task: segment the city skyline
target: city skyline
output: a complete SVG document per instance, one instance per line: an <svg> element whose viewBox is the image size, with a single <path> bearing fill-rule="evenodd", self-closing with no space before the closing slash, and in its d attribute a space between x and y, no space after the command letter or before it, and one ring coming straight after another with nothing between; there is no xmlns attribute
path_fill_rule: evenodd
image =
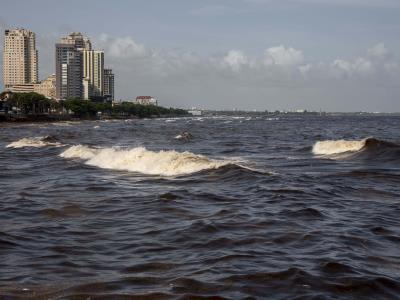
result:
<svg viewBox="0 0 400 300"><path fill-rule="evenodd" d="M26 28L19 27L17 28L9 28L4 31L4 39L2 61L3 64L2 73L4 91L9 91L19 93L24 93L35 92L56 100L63 100L74 98L99 102L110 102L114 101L114 74L112 69L105 69L104 51L92 49L92 44L89 38L83 35L79 32L73 32L66 36L61 38L55 45L55 73L46 76L43 80L39 80L38 50L36 48L36 33Z"/></svg>
<svg viewBox="0 0 400 300"><path fill-rule="evenodd" d="M395 37L400 27L400 22L395 17L400 10L400 5L395 1L310 1L274 1L248 0L244 1L206 1L199 5L192 2L172 1L169 8L162 4L128 3L123 1L112 6L101 1L103 10L93 6L93 14L84 23L80 18L84 13L80 11L68 19L70 9L62 4L54 10L60 12L56 21L52 15L47 20L51 26L39 19L40 13L26 1L7 2L2 6L13 10L26 6L38 16L23 19L23 14L11 17L0 14L0 29L23 27L36 32L40 59L40 80L54 68L54 64L51 60L56 39L73 31L80 31L91 37L96 48L104 50L107 56L107 65L119 75L116 83L117 99L132 99L135 95L148 94L154 95L168 105L183 107L258 109L298 109L338 111L400 111L399 96L400 69L398 56L400 43ZM96 26L95 18L103 19L108 12L107 26ZM82 11L89 7L91 3L83 3ZM51 7L51 2L39 1L45 3ZM131 18L126 17L128 13L132 14Z"/></svg>

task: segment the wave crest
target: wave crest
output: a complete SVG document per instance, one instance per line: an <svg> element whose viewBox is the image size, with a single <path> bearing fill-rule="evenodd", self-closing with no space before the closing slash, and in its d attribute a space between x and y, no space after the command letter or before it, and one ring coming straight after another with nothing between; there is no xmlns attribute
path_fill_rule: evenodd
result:
<svg viewBox="0 0 400 300"><path fill-rule="evenodd" d="M81 145L77 145L69 148L59 155L64 158L79 158L85 160L85 164L106 169L123 170L137 172L145 174L154 175L174 176L194 173L208 169L216 169L232 163L231 161L210 159L204 156L194 154L189 152L165 151L161 151L157 152L148 150L143 147L139 147L131 149L122 149L110 148L96 149Z"/></svg>
<svg viewBox="0 0 400 300"><path fill-rule="evenodd" d="M6 148L13 148L15 149L27 147L32 147L39 148L49 146L55 146L57 147L62 146L54 137L50 136L41 136L39 137L23 138L17 141L11 143L6 146Z"/></svg>
<svg viewBox="0 0 400 300"><path fill-rule="evenodd" d="M319 141L315 143L312 149L312 152L317 155L333 155L345 153L350 153L361 152L365 150L375 150L394 149L392 148L398 149L400 146L396 144L390 142L377 139L373 138L366 138L361 140L335 140Z"/></svg>
<svg viewBox="0 0 400 300"><path fill-rule="evenodd" d="M365 145L366 138L362 140L333 140L319 141L315 143L312 149L312 152L317 155L328 155L339 154L347 152L356 152L361 150Z"/></svg>

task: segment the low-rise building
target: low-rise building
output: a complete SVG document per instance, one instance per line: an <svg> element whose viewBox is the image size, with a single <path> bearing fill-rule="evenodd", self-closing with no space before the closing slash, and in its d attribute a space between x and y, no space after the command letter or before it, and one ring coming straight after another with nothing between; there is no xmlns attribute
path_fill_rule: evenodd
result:
<svg viewBox="0 0 400 300"><path fill-rule="evenodd" d="M39 83L19 84L13 85L10 89L11 92L20 93L24 93L35 92L39 94L41 94L48 98L53 98L53 100L56 96L56 79L55 74L51 75L47 78Z"/></svg>
<svg viewBox="0 0 400 300"><path fill-rule="evenodd" d="M56 97L56 76L57 75L53 74L49 76L44 80L43 80L39 83L34 85L34 92L44 95L45 97L55 99Z"/></svg>
<svg viewBox="0 0 400 300"><path fill-rule="evenodd" d="M15 84L11 86L8 90L15 93L25 93L34 92L35 90L35 84L31 83L27 84Z"/></svg>
<svg viewBox="0 0 400 300"><path fill-rule="evenodd" d="M158 102L154 97L150 96L138 96L137 98L136 96L136 101L134 101L138 104L145 105L158 105Z"/></svg>

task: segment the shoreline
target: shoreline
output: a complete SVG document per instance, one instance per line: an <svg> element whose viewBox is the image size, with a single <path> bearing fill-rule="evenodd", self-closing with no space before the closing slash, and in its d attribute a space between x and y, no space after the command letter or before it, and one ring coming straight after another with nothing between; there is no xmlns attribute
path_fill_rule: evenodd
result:
<svg viewBox="0 0 400 300"><path fill-rule="evenodd" d="M187 115L184 116L180 115L168 115L143 117L135 116L134 115L130 116L112 116L90 117L79 117L67 115L13 115L0 115L0 123L25 123L48 122L52 122L75 121L81 121L88 120L86 121L107 120L128 120L150 118L158 118L183 117L187 117Z"/></svg>

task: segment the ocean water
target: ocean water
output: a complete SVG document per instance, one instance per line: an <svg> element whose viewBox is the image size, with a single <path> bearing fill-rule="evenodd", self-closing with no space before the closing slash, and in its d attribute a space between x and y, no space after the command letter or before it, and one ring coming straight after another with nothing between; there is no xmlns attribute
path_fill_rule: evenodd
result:
<svg viewBox="0 0 400 300"><path fill-rule="evenodd" d="M157 119L19 124L0 124L0 299L400 299L400 117L350 115L312 116L273 116L200 117L173 119ZM193 138L187 140L179 136L184 131L189 131Z"/></svg>

